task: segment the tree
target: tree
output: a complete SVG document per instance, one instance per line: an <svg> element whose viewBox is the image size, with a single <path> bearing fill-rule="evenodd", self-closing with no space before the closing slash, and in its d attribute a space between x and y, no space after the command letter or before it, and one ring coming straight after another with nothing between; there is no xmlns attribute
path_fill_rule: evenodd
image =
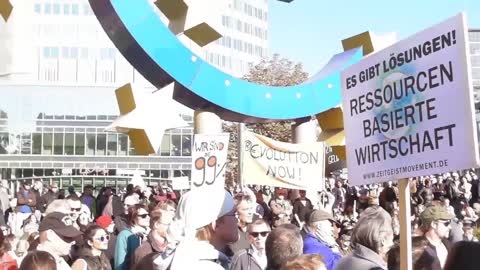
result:
<svg viewBox="0 0 480 270"><path fill-rule="evenodd" d="M260 63L254 66L250 66L250 70L242 79L264 85L275 86L288 86L301 84L308 79L308 72L303 71L303 67L301 63L295 63L285 58L281 58L279 54L275 54L269 59L262 59ZM286 121L275 121L259 124L247 124L246 128L258 134L266 136L275 140L286 142L292 142L291 128L294 121L288 120ZM237 178L238 172L238 127L236 123L228 122L224 122L223 127L224 131L230 133L230 142L228 152L228 161L226 179L226 184L232 186Z"/></svg>

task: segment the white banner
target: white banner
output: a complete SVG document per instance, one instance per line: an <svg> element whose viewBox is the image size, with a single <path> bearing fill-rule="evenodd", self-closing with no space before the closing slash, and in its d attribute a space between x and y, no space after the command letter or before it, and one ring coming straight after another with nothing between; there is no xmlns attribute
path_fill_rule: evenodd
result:
<svg viewBox="0 0 480 270"><path fill-rule="evenodd" d="M242 183L247 184L264 185L287 188L307 190L321 190L323 186L324 172L325 145L321 142L317 142L300 144L295 144L280 142L274 140L245 130L242 143L243 158Z"/></svg>
<svg viewBox="0 0 480 270"><path fill-rule="evenodd" d="M386 49L372 55L342 72L342 88L348 171L352 184L357 185L418 176L474 167L478 165L478 149L473 102L473 90L467 36L466 19L462 13L441 23L414 35Z"/></svg>
<svg viewBox="0 0 480 270"><path fill-rule="evenodd" d="M229 138L229 134L195 134L194 139L192 155L192 161L191 188L193 189L214 187L223 189L225 184L225 177L228 148Z"/></svg>

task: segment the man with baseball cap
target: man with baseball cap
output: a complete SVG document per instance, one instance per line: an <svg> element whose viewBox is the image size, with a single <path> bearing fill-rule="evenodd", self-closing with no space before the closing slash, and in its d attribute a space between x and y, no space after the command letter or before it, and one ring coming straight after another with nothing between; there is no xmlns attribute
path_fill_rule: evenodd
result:
<svg viewBox="0 0 480 270"><path fill-rule="evenodd" d="M333 270L338 262L341 258L339 246L335 241L333 224L335 221L331 214L322 210L314 210L309 216L307 223L307 233L304 239L303 246L303 250L304 254L319 254L323 257L328 270Z"/></svg>
<svg viewBox="0 0 480 270"><path fill-rule="evenodd" d="M58 212L54 212L47 215L42 221L39 228L40 235L39 236L39 243L37 247L37 250L45 251L51 254L55 258L57 266L57 270L67 270L71 269L67 262L61 257L69 255L71 248L75 243L74 239L80 236L82 233L73 226L75 220L70 215Z"/></svg>
<svg viewBox="0 0 480 270"><path fill-rule="evenodd" d="M444 266L447 258L448 252L447 246L449 246L446 239L448 238L450 230L450 225L451 221L455 216L449 212L448 212L446 208L440 205L433 205L428 207L420 214L421 224L421 229L429 243L426 252L430 253L434 257L438 258L438 261L433 262L433 266L438 266L432 269L442 269Z"/></svg>

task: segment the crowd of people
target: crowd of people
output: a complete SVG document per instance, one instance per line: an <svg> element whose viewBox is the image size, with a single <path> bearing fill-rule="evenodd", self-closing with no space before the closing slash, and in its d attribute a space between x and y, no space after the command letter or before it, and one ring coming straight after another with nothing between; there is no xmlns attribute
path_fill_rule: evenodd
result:
<svg viewBox="0 0 480 270"><path fill-rule="evenodd" d="M0 181L0 270L77 269L81 270L168 269L295 270L363 270L382 269L395 270L400 268L398 188L392 182L352 187L344 174L326 179L325 190L307 195L306 191L261 186L237 187L228 189L194 190L181 194L165 186L147 187L128 185L125 191L118 191L110 187L104 187L97 191L92 185L85 185L80 195L72 186L62 193L55 184L47 185L41 181L23 181L17 191L10 190L7 180ZM478 269L480 246L477 237L477 222L480 214L479 179L474 169L410 179L411 195L412 257L414 270L427 270Z"/></svg>

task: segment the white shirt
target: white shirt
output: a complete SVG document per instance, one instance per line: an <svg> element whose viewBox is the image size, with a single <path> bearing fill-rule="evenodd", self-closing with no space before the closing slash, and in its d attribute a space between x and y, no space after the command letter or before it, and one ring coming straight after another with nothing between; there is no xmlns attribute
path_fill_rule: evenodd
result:
<svg viewBox="0 0 480 270"><path fill-rule="evenodd" d="M443 269L448 255L448 251L444 244L441 242L440 242L437 244L434 243L430 241L430 242L435 248L437 255L438 258L442 268Z"/></svg>
<svg viewBox="0 0 480 270"><path fill-rule="evenodd" d="M257 249L256 248L254 245L251 245L251 246L253 250L253 257L258 264L259 264L262 269L265 269L267 265L267 260L265 252L265 250L261 251Z"/></svg>

